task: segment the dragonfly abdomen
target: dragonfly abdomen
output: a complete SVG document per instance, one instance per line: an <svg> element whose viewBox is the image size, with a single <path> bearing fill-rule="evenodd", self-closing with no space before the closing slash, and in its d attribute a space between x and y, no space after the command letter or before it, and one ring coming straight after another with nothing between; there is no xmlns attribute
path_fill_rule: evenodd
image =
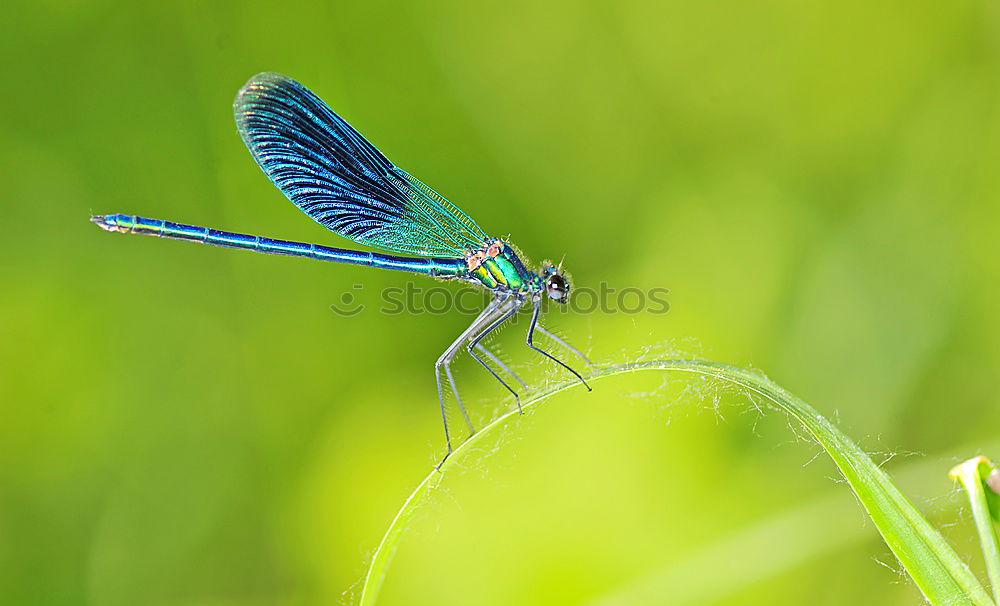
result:
<svg viewBox="0 0 1000 606"><path fill-rule="evenodd" d="M330 247L314 244L268 238L260 236L238 233L156 219L120 214L92 216L93 221L107 231L142 234L204 243L209 245L247 250L264 253L301 257L325 261L366 266L410 272L445 278L458 276L465 271L465 262L457 259L405 257Z"/></svg>

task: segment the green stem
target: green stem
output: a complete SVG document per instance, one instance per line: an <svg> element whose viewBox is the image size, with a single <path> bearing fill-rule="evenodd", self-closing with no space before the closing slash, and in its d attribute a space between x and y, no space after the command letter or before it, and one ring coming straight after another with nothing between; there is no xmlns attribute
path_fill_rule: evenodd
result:
<svg viewBox="0 0 1000 606"><path fill-rule="evenodd" d="M661 360L632 363L603 368L587 378L596 380L622 374L644 371L679 372L707 376L735 385L769 400L800 421L832 457L889 546L931 604L970 604L978 606L994 606L989 596L976 578L941 536L892 483L888 476L857 446L810 406L768 379L752 372L709 361L693 360ZM451 470L477 451L476 445L508 424L516 421L518 414L513 412L499 417L458 447L451 456L420 483L394 518L375 553L366 576L360 601L360 606L370 606L375 603L392 559L407 525L427 496ZM577 382L569 381L540 392L522 401L522 409L530 409L555 394L573 387Z"/></svg>
<svg viewBox="0 0 1000 606"><path fill-rule="evenodd" d="M987 458L980 456L969 460L953 468L949 474L952 478L961 482L969 497L975 523L992 588L995 602L1000 604L1000 544L992 518L985 486L986 479L994 468L992 464Z"/></svg>

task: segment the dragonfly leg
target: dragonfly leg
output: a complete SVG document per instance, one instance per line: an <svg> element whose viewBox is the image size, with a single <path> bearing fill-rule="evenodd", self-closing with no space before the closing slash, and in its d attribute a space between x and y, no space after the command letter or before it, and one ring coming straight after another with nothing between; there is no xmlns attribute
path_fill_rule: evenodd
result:
<svg viewBox="0 0 1000 606"><path fill-rule="evenodd" d="M445 407L444 395L441 379L441 370L444 369L457 402L462 413L472 432L473 427L459 395L450 370L450 363L465 341L482 331L484 326L488 325L496 314L498 309L510 296L495 298L467 328L453 342L441 355L435 363L435 375L440 407L448 450L448 456L453 450L451 442Z"/></svg>
<svg viewBox="0 0 1000 606"><path fill-rule="evenodd" d="M459 408L468 427L470 436L475 433L475 429L465 408L455 383L451 369L450 361L444 364L443 367L449 383Z"/></svg>
<svg viewBox="0 0 1000 606"><path fill-rule="evenodd" d="M557 358L533 344L533 335L534 331L538 325L538 318L541 306L541 298L534 298L532 302L533 306L533 311L526 338L526 343L529 347L555 362L570 372L578 378L589 391L593 391L589 385L579 373Z"/></svg>
<svg viewBox="0 0 1000 606"><path fill-rule="evenodd" d="M571 345L563 339L552 332L546 329L540 324L536 324L535 328L540 332L555 341L562 346L582 359L592 370L596 370L597 368L589 358L579 350Z"/></svg>
<svg viewBox="0 0 1000 606"><path fill-rule="evenodd" d="M476 347L483 338L490 333L495 330L514 315L516 314L524 302L524 296L515 296L509 309L505 311L495 319L492 323L469 342L467 350L470 355L485 368L489 371L492 376L504 386L515 398L519 412L521 412L521 406L519 396L484 360L477 355L475 351Z"/></svg>
<svg viewBox="0 0 1000 606"><path fill-rule="evenodd" d="M476 350L484 354L505 372L517 381L523 388L527 389L527 384L497 356L492 352L480 343L476 345Z"/></svg>

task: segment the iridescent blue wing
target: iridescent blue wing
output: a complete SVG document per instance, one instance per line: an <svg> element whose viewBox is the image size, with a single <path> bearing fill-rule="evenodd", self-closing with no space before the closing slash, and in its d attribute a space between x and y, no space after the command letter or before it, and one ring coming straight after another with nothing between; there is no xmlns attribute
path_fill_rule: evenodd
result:
<svg viewBox="0 0 1000 606"><path fill-rule="evenodd" d="M250 79L239 92L234 102L234 113L242 137L257 162L272 181L293 203L316 221L331 230L364 245L396 252L426 256L463 257L468 250L479 248L488 238L472 219L433 190L393 164L313 93L292 79L273 73L261 73Z"/></svg>

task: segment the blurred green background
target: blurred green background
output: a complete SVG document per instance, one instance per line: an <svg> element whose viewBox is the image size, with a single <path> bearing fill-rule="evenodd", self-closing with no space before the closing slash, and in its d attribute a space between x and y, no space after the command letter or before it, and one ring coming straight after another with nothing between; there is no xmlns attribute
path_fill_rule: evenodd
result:
<svg viewBox="0 0 1000 606"><path fill-rule="evenodd" d="M648 346L757 367L814 405L877 457L977 568L979 547L945 472L962 457L1000 452L998 377L1000 369L1000 145L1000 12L993 1L800 3L791 0L476 2L24 2L14 0L0 26L4 71L0 148L6 188L0 260L0 604L178 605L353 604L369 557L402 500L444 452L432 370L433 360L470 319L461 315L386 316L377 312L379 288L403 285L406 275L103 233L86 220L91 213L123 212L336 246L348 244L305 218L260 174L235 131L230 105L238 87L259 70L281 71L307 84L400 165L455 201L492 234L509 235L534 262L564 255L577 286L669 287L669 314L551 314L550 324L604 362L632 359ZM531 415L429 503L406 537L385 585L382 604L914 604L921 600L826 459L779 416L748 412L732 398L647 377L626 377L563 393ZM489 376L464 359L456 365L457 379L480 418L509 403ZM494 342L535 381L550 369L521 345L523 320ZM372 307L351 319L327 308L349 290Z"/></svg>

